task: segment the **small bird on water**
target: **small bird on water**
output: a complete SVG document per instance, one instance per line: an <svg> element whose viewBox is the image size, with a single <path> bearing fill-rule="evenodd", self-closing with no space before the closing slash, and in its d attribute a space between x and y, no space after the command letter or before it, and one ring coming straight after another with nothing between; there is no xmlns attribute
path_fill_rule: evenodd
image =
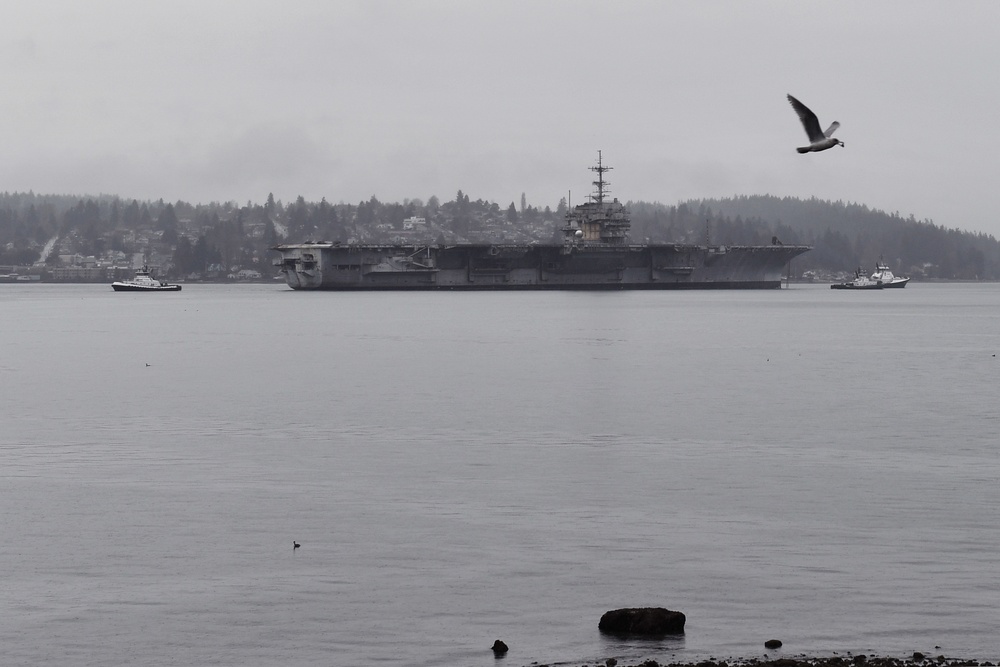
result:
<svg viewBox="0 0 1000 667"><path fill-rule="evenodd" d="M293 550L300 548L301 545L295 541L293 539Z"/></svg>
<svg viewBox="0 0 1000 667"><path fill-rule="evenodd" d="M825 132L821 131L817 116L812 111L789 93L787 98L799 117L802 123L810 142L809 146L796 148L798 153L817 152L829 149L837 145L844 147L845 143L832 137L833 132L840 126L839 122L834 121Z"/></svg>

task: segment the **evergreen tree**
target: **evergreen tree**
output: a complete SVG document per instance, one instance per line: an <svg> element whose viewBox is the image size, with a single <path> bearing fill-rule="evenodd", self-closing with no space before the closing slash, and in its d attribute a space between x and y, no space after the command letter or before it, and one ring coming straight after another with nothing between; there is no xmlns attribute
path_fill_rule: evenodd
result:
<svg viewBox="0 0 1000 667"><path fill-rule="evenodd" d="M167 204L162 210L159 215L156 222L155 229L163 232L162 240L172 245L176 243L178 239L178 222L173 204Z"/></svg>

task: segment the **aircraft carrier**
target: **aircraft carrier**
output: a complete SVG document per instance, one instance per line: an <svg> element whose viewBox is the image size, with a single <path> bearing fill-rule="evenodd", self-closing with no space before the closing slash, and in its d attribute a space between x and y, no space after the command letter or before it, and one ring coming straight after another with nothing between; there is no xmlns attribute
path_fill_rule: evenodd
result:
<svg viewBox="0 0 1000 667"><path fill-rule="evenodd" d="M789 260L809 250L809 246L782 245L746 246L629 243L630 220L626 207L615 198L610 198L605 173L612 168L604 165L599 152L598 165L589 169L597 173L595 191L585 203L575 206L567 214L562 243L474 244L351 244L311 242L275 246L281 257L274 262L291 288L298 290L544 290L722 289L779 289Z"/></svg>

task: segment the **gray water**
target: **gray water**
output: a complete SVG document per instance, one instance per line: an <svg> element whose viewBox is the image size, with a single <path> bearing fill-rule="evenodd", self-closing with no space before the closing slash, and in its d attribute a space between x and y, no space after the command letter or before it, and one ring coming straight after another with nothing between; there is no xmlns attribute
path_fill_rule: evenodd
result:
<svg viewBox="0 0 1000 667"><path fill-rule="evenodd" d="M4 665L495 665L490 645L499 637L511 647L504 665L651 658L663 661L762 656L764 639L783 639L782 655L859 652L904 656L916 650L955 657L1000 659L1000 467L997 381L1000 369L1000 285L910 285L904 290L841 293L820 285L761 292L380 294L297 293L279 285L233 286L188 285L176 294L115 294L108 285L0 285L0 576L3 582L0 634ZM664 606L687 614L686 635L661 641L624 641L601 636L596 626L603 611L625 606Z"/></svg>

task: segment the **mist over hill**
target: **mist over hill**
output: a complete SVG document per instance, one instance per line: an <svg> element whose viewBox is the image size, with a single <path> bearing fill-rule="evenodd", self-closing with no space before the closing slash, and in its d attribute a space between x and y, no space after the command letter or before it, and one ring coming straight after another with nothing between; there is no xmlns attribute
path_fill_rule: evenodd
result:
<svg viewBox="0 0 1000 667"><path fill-rule="evenodd" d="M693 200L674 206L632 202L633 237L660 241L685 240L704 243L707 237L711 243L742 244L767 244L776 236L781 243L811 245L814 249L794 260L793 274L812 271L822 274L848 272L859 266L871 269L879 258L884 258L897 274L909 274L917 278L952 280L1000 280L1000 245L993 236L942 227L930 221L869 208L863 204L763 195L754 195L720 199Z"/></svg>
<svg viewBox="0 0 1000 667"><path fill-rule="evenodd" d="M263 203L214 202L207 204L128 200L112 195L89 197L27 193L0 193L0 267L31 267L38 272L83 264L96 269L134 266L137 261L156 266L164 277L219 279L243 270L272 276L273 245L311 240L369 243L504 243L559 242L567 206L565 198L552 207L529 206L522 195L520 205L476 200L459 190L453 200L442 202L435 196L386 204L375 197L356 203L306 202L301 196L287 205L269 195ZM813 246L813 250L793 260L791 275L825 277L848 273L860 266L870 270L880 257L898 274L911 275L917 280L1000 280L1000 245L993 236L942 227L931 222L873 209L862 204L756 195L689 201L674 205L636 201L627 203L632 218L631 242L727 245L767 245L775 242Z"/></svg>

